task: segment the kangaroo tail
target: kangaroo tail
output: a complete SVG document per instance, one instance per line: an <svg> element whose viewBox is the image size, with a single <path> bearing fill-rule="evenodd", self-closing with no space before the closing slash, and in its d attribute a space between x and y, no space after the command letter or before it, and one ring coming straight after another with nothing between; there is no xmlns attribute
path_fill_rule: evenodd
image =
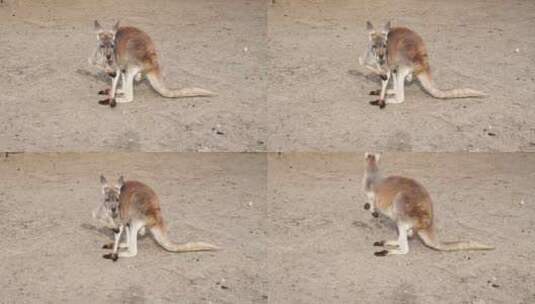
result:
<svg viewBox="0 0 535 304"><path fill-rule="evenodd" d="M177 90L175 89L170 89L165 85L159 72L159 70L155 70L146 74L146 76L154 90L164 97L172 98L195 97L205 97L212 96L217 95L210 91L198 88L185 88Z"/></svg>
<svg viewBox="0 0 535 304"><path fill-rule="evenodd" d="M444 242L440 242L432 229L422 230L418 231L418 234L426 246L439 251L449 251L472 250L493 250L494 247L482 244L478 242L472 241L464 241Z"/></svg>
<svg viewBox="0 0 535 304"><path fill-rule="evenodd" d="M429 72L422 72L417 75L417 77L421 84L424 89L432 96L436 98L444 99L453 98L481 97L487 96L487 94L476 90L465 88L461 89L441 90L436 87L435 86L430 76Z"/></svg>
<svg viewBox="0 0 535 304"><path fill-rule="evenodd" d="M164 228L157 226L151 228L151 232L158 244L168 251L173 252L184 252L207 251L213 251L219 249L217 246L208 243L200 242L190 242L181 244L177 244L170 241Z"/></svg>

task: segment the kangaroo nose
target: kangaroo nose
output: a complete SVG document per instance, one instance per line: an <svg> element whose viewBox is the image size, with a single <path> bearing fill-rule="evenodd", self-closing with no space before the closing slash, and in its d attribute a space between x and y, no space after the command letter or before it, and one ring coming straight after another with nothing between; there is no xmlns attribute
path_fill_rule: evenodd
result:
<svg viewBox="0 0 535 304"><path fill-rule="evenodd" d="M379 61L378 59L379 64L382 64L380 65L384 64L385 60L384 61L384 56L379 56Z"/></svg>
<svg viewBox="0 0 535 304"><path fill-rule="evenodd" d="M111 59L111 55L106 55L106 57L109 61Z"/></svg>

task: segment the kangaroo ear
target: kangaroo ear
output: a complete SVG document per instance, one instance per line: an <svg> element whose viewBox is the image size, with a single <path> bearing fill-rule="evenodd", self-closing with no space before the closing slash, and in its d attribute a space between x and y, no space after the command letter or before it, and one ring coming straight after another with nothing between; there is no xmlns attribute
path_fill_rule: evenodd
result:
<svg viewBox="0 0 535 304"><path fill-rule="evenodd" d="M118 186L121 187L124 185L125 181L124 182L124 178L125 177L121 176L120 177L118 180Z"/></svg>
<svg viewBox="0 0 535 304"><path fill-rule="evenodd" d="M369 152L365 152L364 157L366 159L369 157L370 153Z"/></svg>
<svg viewBox="0 0 535 304"><path fill-rule="evenodd" d="M369 21L366 22L367 30L371 32L372 31L374 31L374 27L373 24Z"/></svg>
<svg viewBox="0 0 535 304"><path fill-rule="evenodd" d="M374 156L376 163L378 163L381 157L381 154L378 153L374 155Z"/></svg>
<svg viewBox="0 0 535 304"><path fill-rule="evenodd" d="M101 25L100 24L96 19L94 22L94 30L97 32L101 32L103 30Z"/></svg>
<svg viewBox="0 0 535 304"><path fill-rule="evenodd" d="M113 26L112 30L115 34L116 33L120 26L120 21L121 20L117 21L115 25Z"/></svg>
<svg viewBox="0 0 535 304"><path fill-rule="evenodd" d="M107 179L102 175L100 177L100 181L103 186L109 185L108 184Z"/></svg>
<svg viewBox="0 0 535 304"><path fill-rule="evenodd" d="M391 28L391 21L388 21L385 25L383 30L385 31L383 32L389 32Z"/></svg>
<svg viewBox="0 0 535 304"><path fill-rule="evenodd" d="M109 188L108 182L106 178L102 175L100 176L100 180L102 187L102 193L105 194L106 194L106 192Z"/></svg>

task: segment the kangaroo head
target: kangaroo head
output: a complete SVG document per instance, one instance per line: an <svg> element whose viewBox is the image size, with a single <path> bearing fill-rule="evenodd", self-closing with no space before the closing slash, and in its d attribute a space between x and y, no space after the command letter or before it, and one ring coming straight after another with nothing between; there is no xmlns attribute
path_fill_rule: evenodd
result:
<svg viewBox="0 0 535 304"><path fill-rule="evenodd" d="M108 226L114 229L115 225L114 220L118 217L119 213L119 198L121 191L121 189L124 184L124 179L121 175L116 185L110 185L105 177L101 175L100 179L102 186L103 200L102 204L93 211L93 217Z"/></svg>
<svg viewBox="0 0 535 304"><path fill-rule="evenodd" d="M365 161L366 167L370 170L374 171L378 170L378 165L380 158L381 155L379 154L375 154L366 152L365 155Z"/></svg>
<svg viewBox="0 0 535 304"><path fill-rule="evenodd" d="M100 24L96 19L94 22L94 27L97 34L97 48L96 52L101 58L105 58L106 61L109 66L113 66L115 59L115 35L119 27L119 21L115 24L111 30L104 30Z"/></svg>
<svg viewBox="0 0 535 304"><path fill-rule="evenodd" d="M369 41L368 50L373 56L380 65L386 64L387 48L387 44L388 32L390 31L391 25L390 21L386 23L382 30L378 31L374 27L370 21L367 21L367 29L369 33Z"/></svg>

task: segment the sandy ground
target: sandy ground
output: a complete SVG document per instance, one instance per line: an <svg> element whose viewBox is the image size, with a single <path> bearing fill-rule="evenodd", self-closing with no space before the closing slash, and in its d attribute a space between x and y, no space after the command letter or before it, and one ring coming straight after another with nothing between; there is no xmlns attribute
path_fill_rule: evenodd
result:
<svg viewBox="0 0 535 304"><path fill-rule="evenodd" d="M265 67L266 41L266 4L262 1L246 0L224 1L213 0L153 1L79 1L28 1L6 0L0 6L0 61L2 65L0 76L0 109L0 151L157 151L265 151L266 129ZM164 71L164 76L168 85L176 88L196 86L216 92L219 96L211 98L165 99L152 90L146 82L136 86L134 103L120 105L114 109L96 104L101 97L95 93L107 86L107 77L96 75L97 70L90 67L87 60L96 45L93 23L94 18L109 28L118 18L125 25L134 25L149 33L156 45Z"/></svg>
<svg viewBox="0 0 535 304"><path fill-rule="evenodd" d="M402 1L312 0L277 0L268 12L269 76L268 103L270 139L268 145L270 151L356 151L368 148L390 151L535 151L534 99L535 93L535 40L531 32L535 25L535 1L430 1L406 0ZM367 95L369 91L379 88L378 81L358 65L357 57L364 51L367 43L366 19L382 26L389 19L394 26L407 26L420 33L427 45L435 82L439 88L468 87L484 91L491 96L483 99L445 100L434 99L423 92L416 83L407 87L405 104L388 106L384 111L369 105L368 101L377 99Z"/></svg>
<svg viewBox="0 0 535 304"><path fill-rule="evenodd" d="M0 159L0 178L2 182L0 193L0 263L3 272L0 278L0 303L263 303L267 302L265 265L266 247L263 220L265 215L266 157L261 154L132 154L51 154L45 155L19 154ZM148 236L139 241L137 257L121 259L114 263L101 257L106 251L100 247L112 238L109 230L101 228L91 217L91 211L102 201L98 177L101 172L111 178L124 174L127 178L141 180L152 186L160 196L162 210L170 230L170 237L177 241L207 241L222 247L222 251L206 253L170 253L163 250Z"/></svg>
<svg viewBox="0 0 535 304"><path fill-rule="evenodd" d="M535 303L535 267L533 263L535 215L534 184L535 154L428 154L412 153L383 155L384 174L400 174L416 178L427 187L435 202L436 223L443 240L471 239L497 246L495 251L443 253L428 249L417 239L409 242L409 255L378 258L372 254L378 247L372 247L374 241L396 238L395 228L387 220L374 218L362 208L367 199L360 189L363 166L363 155L347 154L302 154L271 155L269 159L268 192L270 231L269 246L270 303L404 303L408 304L429 303L464 303L477 304L504 303Z"/></svg>
<svg viewBox="0 0 535 304"><path fill-rule="evenodd" d="M535 267L532 262L535 209L534 190L535 155L514 153L469 154L431 153L386 153L382 163L385 174L400 174L417 178L428 188L434 200L438 231L443 240L472 239L496 246L496 251L480 252L439 253L425 247L417 240L410 241L409 255L380 258L374 257L373 241L395 238L395 227L383 218L375 219L362 208L366 200L361 190L362 155L345 153L316 154L312 153L284 154L173 154L167 153L87 154L10 154L0 160L0 174L3 184L0 194L0 261L3 271L0 281L2 303L62 303L66 302L123 303L467 303L471 304L510 303L528 304L535 302ZM180 254L164 252L149 236L140 240L138 256L113 263L100 257L107 252L100 247L111 239L111 233L94 222L89 214L101 200L99 173L145 181L159 193L172 240L181 242L195 240L211 242L224 248L219 252Z"/></svg>
<svg viewBox="0 0 535 304"><path fill-rule="evenodd" d="M397 1L362 1L280 0L273 4L254 0L218 1L19 1L11 0L0 6L0 57L4 70L1 77L0 151L335 151L359 151L364 147L390 151L535 151L534 94L535 41L530 31L534 26L535 3L531 1L453 1L424 3L415 0ZM218 97L177 100L163 99L144 82L136 87L135 102L112 109L96 105L96 92L104 87L107 79L88 66L87 58L95 46L91 23L96 17L109 27L117 18L127 24L139 26L152 36L159 50L167 82L173 87L198 86L217 92ZM383 111L369 105L368 91L378 88L378 79L359 67L356 59L365 49L367 38L364 22L369 19L379 25L387 20L417 30L427 43L435 81L440 88L469 87L488 92L489 98L444 101L431 98L416 84L408 86L405 104L389 106Z"/></svg>
<svg viewBox="0 0 535 304"><path fill-rule="evenodd" d="M0 155L0 266L0 303L8 303L346 303L405 303L526 304L535 302L535 268L533 261L535 222L535 153L397 153L393 151L535 151L535 77L535 40L533 36L535 5L534 1L416 1L278 0L273 4L261 0L105 1L7 1L0 2L0 59L4 71L0 75L0 151L55 152L75 151L81 153L13 154ZM415 177L427 187L434 199L439 231L444 240L473 239L497 246L496 251L448 253L433 252L414 239L407 256L375 258L373 241L395 238L395 228L383 218L376 219L362 209L366 196L361 192L362 156L361 150L387 151L382 164L386 172ZM469 87L487 92L488 98L444 101L430 98L415 83L406 89L406 103L381 110L368 104L368 91L378 88L378 79L358 66L357 59L367 44L365 20L380 24L388 20L418 30L428 45L435 80L440 88ZM113 109L98 105L96 92L106 86L108 79L86 63L96 43L91 23L96 18L109 27L116 20L141 27L152 36L159 51L167 83L172 87L198 86L218 93L217 97L176 100L163 99L144 82L135 88L135 101ZM177 241L203 240L223 247L220 252L181 254L166 253L147 236L140 241L138 257L112 262L101 257L112 234L91 219L91 212L101 200L99 177L100 173L145 181L159 193L172 238ZM326 154L308 153L135 153L131 151L320 151Z"/></svg>

